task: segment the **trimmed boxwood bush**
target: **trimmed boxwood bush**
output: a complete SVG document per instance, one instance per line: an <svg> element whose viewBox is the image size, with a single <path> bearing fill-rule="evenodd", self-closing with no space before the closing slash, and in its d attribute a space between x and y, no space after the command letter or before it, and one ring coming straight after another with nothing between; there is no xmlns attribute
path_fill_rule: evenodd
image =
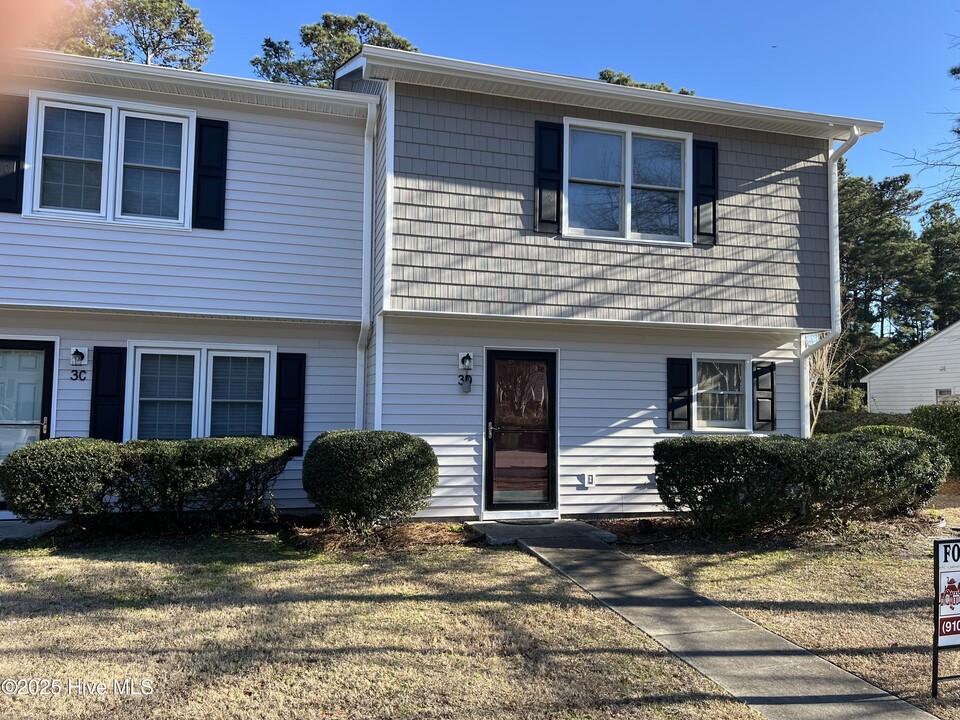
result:
<svg viewBox="0 0 960 720"><path fill-rule="evenodd" d="M916 429L898 426L865 426L850 432L816 439L810 443L811 464L816 468L816 484L812 493L812 506L820 517L853 518L885 517L918 509L936 495L942 485L950 466L942 445L935 437Z"/></svg>
<svg viewBox="0 0 960 720"><path fill-rule="evenodd" d="M70 513L77 515L103 513L107 508L106 497L120 476L122 466L119 444L107 441L83 438L60 438L33 443L10 453L0 465L0 490L10 510L22 518L31 522L55 518Z"/></svg>
<svg viewBox="0 0 960 720"><path fill-rule="evenodd" d="M716 437L692 436L661 441L654 446L658 489L665 505L672 510L689 509L692 519L708 533L750 534L760 530L817 525L827 520L882 517L918 508L937 493L950 466L938 440L920 431L901 427L867 427L844 433L805 440L779 437Z"/></svg>
<svg viewBox="0 0 960 720"><path fill-rule="evenodd" d="M913 424L909 415L892 413L873 413L864 410L852 412L845 412L833 411L821 413L813 430L816 435L833 434L850 431L856 428L873 425L894 426L909 426Z"/></svg>
<svg viewBox="0 0 960 720"><path fill-rule="evenodd" d="M939 404L935 405L918 406L912 409L910 415L911 423L916 427L934 436L942 442L952 465L952 471L955 476L960 476L960 405Z"/></svg>
<svg viewBox="0 0 960 720"><path fill-rule="evenodd" d="M439 478L437 457L428 442L417 436L395 431L355 430L325 432L313 441L304 456L303 483L306 493L317 506L328 512L335 523L353 532L368 533L377 526L393 524L409 517L426 507Z"/></svg>
<svg viewBox="0 0 960 720"><path fill-rule="evenodd" d="M803 514L810 481L806 476L810 472L804 441L789 437L687 436L655 443L653 456L656 463L657 489L666 507L671 511L688 510L695 523L708 533L748 533L759 527L773 528L785 525Z"/></svg>

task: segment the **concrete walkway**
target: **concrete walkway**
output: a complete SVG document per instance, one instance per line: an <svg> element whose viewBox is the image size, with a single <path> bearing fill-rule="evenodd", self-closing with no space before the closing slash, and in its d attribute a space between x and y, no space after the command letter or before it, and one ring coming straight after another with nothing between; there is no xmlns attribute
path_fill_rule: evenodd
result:
<svg viewBox="0 0 960 720"><path fill-rule="evenodd" d="M57 520L34 523L28 523L18 520L0 520L0 541L7 540L18 540L31 538L45 533L61 524L61 521Z"/></svg>
<svg viewBox="0 0 960 720"><path fill-rule="evenodd" d="M931 715L865 681L656 572L591 535L585 523L569 523L582 528L567 527L558 536L545 529L529 533L528 528L546 528L542 526L508 525L497 529L496 536L501 542L510 534L518 544L568 578L720 686L770 720L862 720L878 718L929 719Z"/></svg>

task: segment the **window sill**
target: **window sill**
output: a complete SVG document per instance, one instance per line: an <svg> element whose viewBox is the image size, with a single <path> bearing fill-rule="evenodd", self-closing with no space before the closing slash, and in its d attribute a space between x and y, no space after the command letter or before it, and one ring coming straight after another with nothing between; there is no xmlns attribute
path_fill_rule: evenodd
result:
<svg viewBox="0 0 960 720"><path fill-rule="evenodd" d="M687 240L665 240L617 237L593 235L587 235L573 234L564 232L559 236L565 240L583 240L593 242L600 242L615 243L637 245L648 245L685 248L692 247L693 243Z"/></svg>
<svg viewBox="0 0 960 720"><path fill-rule="evenodd" d="M703 434L723 434L730 435L735 434L739 435L754 434L753 430L742 428L707 427L696 427L692 429L694 433Z"/></svg>
<svg viewBox="0 0 960 720"><path fill-rule="evenodd" d="M24 219L32 221L50 221L58 223L69 223L103 227L132 228L154 231L192 232L192 228L184 225L172 223L173 224L159 223L146 221L142 222L127 218L110 220L103 217L85 217L79 214L70 214L37 212L31 213L25 212L20 215Z"/></svg>

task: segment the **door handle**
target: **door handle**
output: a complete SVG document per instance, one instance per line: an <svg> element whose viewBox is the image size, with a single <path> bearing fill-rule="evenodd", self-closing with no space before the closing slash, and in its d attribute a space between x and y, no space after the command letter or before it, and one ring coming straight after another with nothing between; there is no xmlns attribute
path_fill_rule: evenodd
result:
<svg viewBox="0 0 960 720"><path fill-rule="evenodd" d="M42 420L42 435L47 435L49 428L49 418L45 416Z"/></svg>
<svg viewBox="0 0 960 720"><path fill-rule="evenodd" d="M488 422L487 429L487 438L492 439L494 431L501 429L494 426L492 422Z"/></svg>

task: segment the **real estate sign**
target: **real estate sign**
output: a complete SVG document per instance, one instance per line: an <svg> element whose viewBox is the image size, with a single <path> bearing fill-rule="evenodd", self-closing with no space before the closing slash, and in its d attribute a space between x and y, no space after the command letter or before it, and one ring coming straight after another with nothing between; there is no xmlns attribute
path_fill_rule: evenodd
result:
<svg viewBox="0 0 960 720"><path fill-rule="evenodd" d="M950 539L948 540L936 540L934 544L935 564L935 588L937 593L935 619L935 642L938 647L960 645L960 539Z"/></svg>

